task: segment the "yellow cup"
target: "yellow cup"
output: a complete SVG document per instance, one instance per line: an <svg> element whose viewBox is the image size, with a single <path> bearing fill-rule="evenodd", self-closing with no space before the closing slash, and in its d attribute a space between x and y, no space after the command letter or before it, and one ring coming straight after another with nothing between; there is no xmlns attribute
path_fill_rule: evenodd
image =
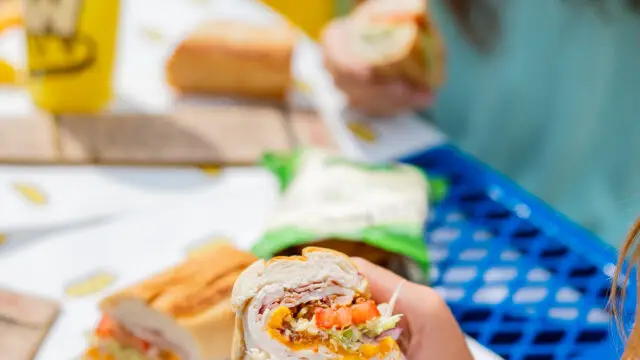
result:
<svg viewBox="0 0 640 360"><path fill-rule="evenodd" d="M99 111L106 107L113 97L113 79L120 0L23 0L25 13L24 19L27 38L28 88L36 105L42 109L54 113L87 113Z"/></svg>
<svg viewBox="0 0 640 360"><path fill-rule="evenodd" d="M318 40L325 25L333 19L338 16L346 15L358 3L363 0L308 0L304 1L296 0L262 0L262 2L269 6L282 15L310 36L313 40Z"/></svg>

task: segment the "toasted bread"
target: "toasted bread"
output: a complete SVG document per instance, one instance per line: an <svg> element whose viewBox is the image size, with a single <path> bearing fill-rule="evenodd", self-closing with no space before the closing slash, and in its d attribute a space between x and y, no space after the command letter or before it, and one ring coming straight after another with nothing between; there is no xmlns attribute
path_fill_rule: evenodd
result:
<svg viewBox="0 0 640 360"><path fill-rule="evenodd" d="M292 82L291 67L291 59L296 36L294 31L287 26L278 24L268 26L228 21L207 22L199 27L178 45L166 66L166 75L168 83L180 93L201 93L281 100L285 98Z"/></svg>
<svg viewBox="0 0 640 360"><path fill-rule="evenodd" d="M102 311L132 333L136 333L131 327L156 331L163 334L169 342L181 347L181 351L188 354L194 359L223 359L229 356L234 328L234 314L230 305L230 297L234 282L241 272L258 258L250 254L236 249L229 245L220 246L193 257L174 267L137 284L105 298L100 304Z"/></svg>

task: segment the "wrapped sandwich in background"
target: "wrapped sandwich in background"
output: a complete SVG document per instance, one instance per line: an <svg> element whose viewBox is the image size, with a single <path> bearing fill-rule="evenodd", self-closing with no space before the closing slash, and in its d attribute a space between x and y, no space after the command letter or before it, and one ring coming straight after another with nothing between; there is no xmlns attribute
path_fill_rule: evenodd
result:
<svg viewBox="0 0 640 360"><path fill-rule="evenodd" d="M445 54L443 41L430 16L426 0L367 0L358 6L348 17L339 20L332 26L327 27L324 37L332 37L334 41L348 42L343 48L348 49L352 63L371 70L374 76L383 78L402 79L418 87L434 90L443 84L445 72Z"/></svg>
<svg viewBox="0 0 640 360"><path fill-rule="evenodd" d="M103 316L95 331L89 348L85 354L84 360L208 360L227 359L230 353L234 326L234 314L230 305L230 296L233 285L240 273L256 260L255 256L226 245L221 245L202 254L192 257L175 267L154 276L138 284L107 297L100 304Z"/></svg>
<svg viewBox="0 0 640 360"><path fill-rule="evenodd" d="M241 274L233 288L232 305L236 313L236 329L233 345L232 360L264 360L268 359L289 360L297 359L320 360L328 359L363 360L367 359L394 360L402 359L401 351L396 341L402 331L398 326L401 315L393 313L393 299L387 304L376 304L370 297L367 279L362 276L353 262L344 254L331 250L319 248L305 248L301 256L277 257L268 261L262 260L256 262Z"/></svg>
<svg viewBox="0 0 640 360"><path fill-rule="evenodd" d="M386 267L413 281L426 282L428 263L427 249L424 240L424 226L429 208L429 197L440 198L446 190L446 183L429 180L421 169L405 164L368 164L355 162L326 151L309 149L282 155L267 153L263 162L278 178L283 191L281 199L273 214L268 218L265 233L251 251L263 258L269 258L275 255L289 255L298 253L302 247L312 244L341 251L350 256L359 256Z"/></svg>

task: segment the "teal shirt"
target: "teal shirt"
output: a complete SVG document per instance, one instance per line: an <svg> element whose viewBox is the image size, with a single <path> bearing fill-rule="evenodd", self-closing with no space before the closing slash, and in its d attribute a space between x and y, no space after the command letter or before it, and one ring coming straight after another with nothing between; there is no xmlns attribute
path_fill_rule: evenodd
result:
<svg viewBox="0 0 640 360"><path fill-rule="evenodd" d="M487 55L477 52L463 38L452 17L440 0L432 0L431 6L447 46L447 83L441 90L431 112L438 125L462 148L504 173L557 209L602 237L606 242L619 246L635 218L640 215L640 15L634 15L615 0L604 0L612 6L604 13L586 4L591 1L529 0L501 1L502 35L497 47Z"/></svg>

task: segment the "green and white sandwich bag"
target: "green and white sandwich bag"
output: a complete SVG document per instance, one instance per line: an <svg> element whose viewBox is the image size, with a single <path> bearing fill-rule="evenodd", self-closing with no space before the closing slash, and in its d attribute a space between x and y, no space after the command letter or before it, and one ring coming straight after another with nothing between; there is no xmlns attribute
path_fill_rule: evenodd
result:
<svg viewBox="0 0 640 360"><path fill-rule="evenodd" d="M259 257L268 258L280 253L285 249L331 239L360 242L406 258L411 265L410 272L412 280L424 281L429 265L426 245L424 241L424 225L428 214L430 193L433 201L441 198L446 191L446 183L442 181L429 181L425 173L417 167L400 163L378 164L359 163L322 150L297 150L288 154L265 154L263 164L277 176L281 187L282 197L273 214L268 219L264 234L251 250Z"/></svg>

